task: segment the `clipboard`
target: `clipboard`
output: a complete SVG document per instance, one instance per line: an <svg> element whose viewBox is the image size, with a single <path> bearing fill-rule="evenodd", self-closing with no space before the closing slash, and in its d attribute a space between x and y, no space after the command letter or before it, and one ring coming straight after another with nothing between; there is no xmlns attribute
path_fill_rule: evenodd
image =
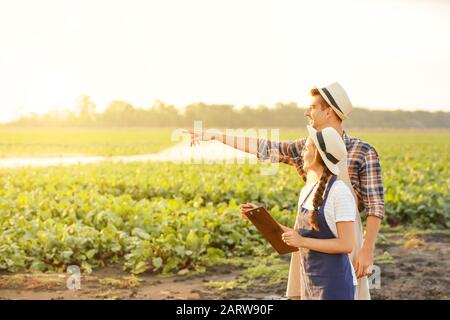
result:
<svg viewBox="0 0 450 320"><path fill-rule="evenodd" d="M299 250L299 248L287 245L282 239L283 231L279 225L273 218L267 210L263 207L258 207L245 212L245 214L258 230L269 242L272 246L280 255L289 253L294 252Z"/></svg>

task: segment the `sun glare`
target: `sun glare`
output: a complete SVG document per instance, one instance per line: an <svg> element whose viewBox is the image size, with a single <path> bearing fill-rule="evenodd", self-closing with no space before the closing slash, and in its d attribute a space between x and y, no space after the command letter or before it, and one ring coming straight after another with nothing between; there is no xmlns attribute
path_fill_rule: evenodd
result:
<svg viewBox="0 0 450 320"><path fill-rule="evenodd" d="M30 87L27 93L26 100L27 111L38 114L43 114L49 111L60 111L74 108L77 97L81 95L80 86L73 81L61 75L55 74L46 74L39 77L30 83Z"/></svg>

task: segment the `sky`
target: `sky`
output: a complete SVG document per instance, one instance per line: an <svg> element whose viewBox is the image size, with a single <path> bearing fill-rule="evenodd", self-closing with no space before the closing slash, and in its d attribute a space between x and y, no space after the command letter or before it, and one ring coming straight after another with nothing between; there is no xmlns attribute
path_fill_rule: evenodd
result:
<svg viewBox="0 0 450 320"><path fill-rule="evenodd" d="M343 85L354 105L374 109L431 110L450 110L450 1L441 0L293 1L281 0L163 0L159 1L141 0L28 0L0 0L0 121L7 121L31 112L41 114L51 110L74 109L79 95L88 94L101 112L112 100L125 100L137 107L150 107L156 99L180 107L196 102L233 104L238 106L295 102L301 105L308 104L308 92L311 87L337 81Z"/></svg>

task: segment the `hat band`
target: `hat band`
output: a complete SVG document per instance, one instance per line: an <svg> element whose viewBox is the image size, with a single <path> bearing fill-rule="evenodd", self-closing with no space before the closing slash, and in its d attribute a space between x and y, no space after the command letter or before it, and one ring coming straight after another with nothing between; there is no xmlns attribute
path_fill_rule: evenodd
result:
<svg viewBox="0 0 450 320"><path fill-rule="evenodd" d="M333 155L326 151L326 147L322 132L321 131L317 131L317 137L319 144L320 147L329 161L330 161L334 164L336 164L340 161L333 156Z"/></svg>
<svg viewBox="0 0 450 320"><path fill-rule="evenodd" d="M337 104L333 97L330 93L327 88L323 87L325 88L322 88L322 89L328 98L332 105L336 108L343 114L344 114L340 108Z"/></svg>

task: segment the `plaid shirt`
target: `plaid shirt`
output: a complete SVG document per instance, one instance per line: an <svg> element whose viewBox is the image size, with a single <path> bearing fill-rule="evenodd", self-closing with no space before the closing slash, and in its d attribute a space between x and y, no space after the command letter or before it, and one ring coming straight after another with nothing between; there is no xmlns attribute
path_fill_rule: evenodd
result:
<svg viewBox="0 0 450 320"><path fill-rule="evenodd" d="M372 215L383 219L384 213L384 190L382 180L381 167L377 151L369 144L359 139L351 137L350 138L345 131L343 137L348 154L348 166L350 179L358 200L358 208L361 213L364 209L367 215ZM273 162L280 162L294 166L301 177L306 181L306 174L303 169L303 158L301 154L303 148L305 144L306 138L302 138L292 142L279 142L262 139L258 139L258 150L257 155L258 159L263 160L269 159Z"/></svg>

